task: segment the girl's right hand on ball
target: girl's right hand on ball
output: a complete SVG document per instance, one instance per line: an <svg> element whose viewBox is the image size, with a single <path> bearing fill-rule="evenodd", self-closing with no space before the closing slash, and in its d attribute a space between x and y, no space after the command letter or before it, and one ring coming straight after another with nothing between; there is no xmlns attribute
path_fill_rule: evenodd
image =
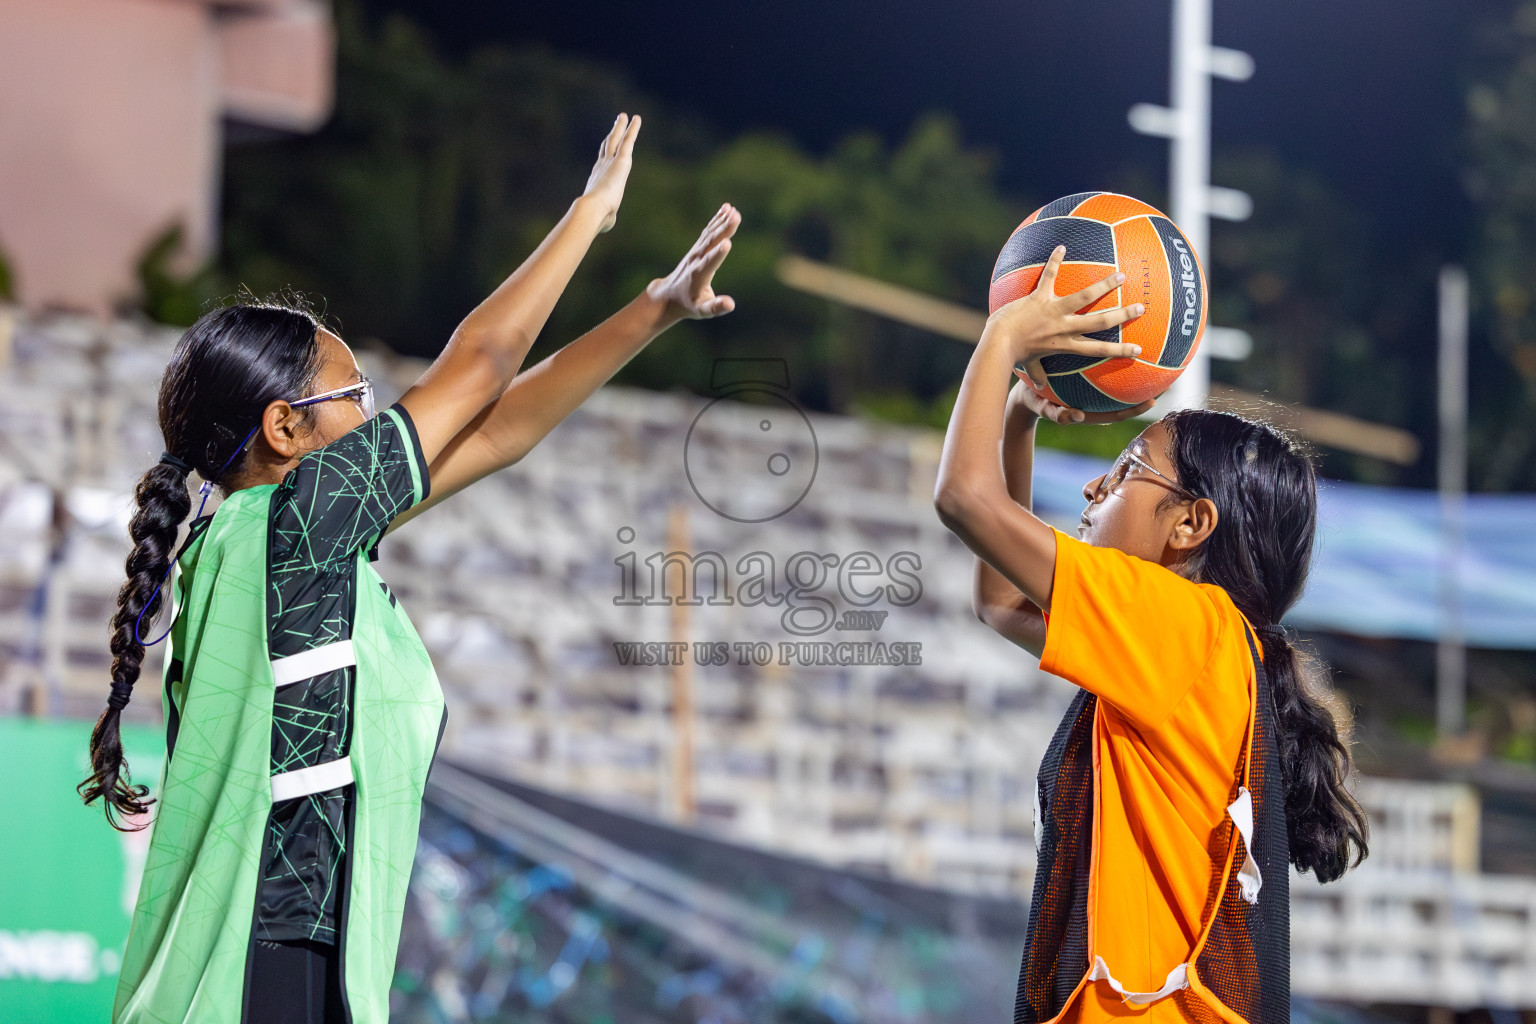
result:
<svg viewBox="0 0 1536 1024"><path fill-rule="evenodd" d="M1141 302L1083 315L1075 311L1086 308L1122 284L1125 276L1117 272L1071 295L1057 297L1055 285L1066 247L1057 245L1044 266L1034 291L1001 307L988 318L981 342L1005 345L1013 363L1022 364L1036 384L1045 387L1045 375L1038 362L1042 356L1061 353L1104 358L1140 356L1140 345L1103 341L1085 337L1125 323L1145 312Z"/></svg>
<svg viewBox="0 0 1536 1024"><path fill-rule="evenodd" d="M596 202L604 214L598 233L606 232L614 226L632 164L633 149L641 126L639 114L631 118L622 112L616 119L612 128L599 147L599 154L589 177L583 196Z"/></svg>

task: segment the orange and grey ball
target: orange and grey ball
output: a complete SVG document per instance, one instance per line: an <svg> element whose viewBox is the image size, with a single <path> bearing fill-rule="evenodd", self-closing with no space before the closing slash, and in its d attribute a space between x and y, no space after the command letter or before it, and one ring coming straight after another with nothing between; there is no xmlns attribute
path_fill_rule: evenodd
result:
<svg viewBox="0 0 1536 1024"><path fill-rule="evenodd" d="M1040 360L1049 385L1042 393L1057 403L1088 412L1114 412L1160 396L1177 378L1198 348L1207 320L1206 282L1199 258L1175 224L1157 209L1132 197L1106 192L1084 192L1059 199L1032 213L1010 236L994 267L989 296L990 312L1033 291L1048 257L1058 244L1067 248L1055 288L1057 295L1069 295L1120 269L1127 281L1081 312L1096 311L1141 302L1147 309L1137 320L1090 335L1097 339L1140 344L1143 353L1136 359L1053 354Z"/></svg>

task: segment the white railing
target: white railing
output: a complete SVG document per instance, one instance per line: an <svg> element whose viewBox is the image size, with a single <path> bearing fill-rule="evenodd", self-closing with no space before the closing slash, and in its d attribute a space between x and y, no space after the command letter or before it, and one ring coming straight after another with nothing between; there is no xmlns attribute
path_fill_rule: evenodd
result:
<svg viewBox="0 0 1536 1024"><path fill-rule="evenodd" d="M1463 784L1362 777L1354 785L1354 793L1370 817L1371 854L1365 865L1369 871L1381 870L1474 873L1479 869L1480 807L1476 789Z"/></svg>
<svg viewBox="0 0 1536 1024"><path fill-rule="evenodd" d="M1536 880L1520 877L1384 869L1352 873L1326 887L1299 875L1292 878L1292 981L1295 992L1311 996L1365 1002L1423 1004L1455 1008L1487 1007L1536 1008Z"/></svg>

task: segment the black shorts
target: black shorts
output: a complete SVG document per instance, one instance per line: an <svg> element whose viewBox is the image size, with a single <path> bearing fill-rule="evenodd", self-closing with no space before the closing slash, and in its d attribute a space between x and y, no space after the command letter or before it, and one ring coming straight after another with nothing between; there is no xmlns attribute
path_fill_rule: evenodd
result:
<svg viewBox="0 0 1536 1024"><path fill-rule="evenodd" d="M288 942L255 940L243 1018L249 1024L340 1024L345 1021L339 950L335 945L300 940Z"/></svg>

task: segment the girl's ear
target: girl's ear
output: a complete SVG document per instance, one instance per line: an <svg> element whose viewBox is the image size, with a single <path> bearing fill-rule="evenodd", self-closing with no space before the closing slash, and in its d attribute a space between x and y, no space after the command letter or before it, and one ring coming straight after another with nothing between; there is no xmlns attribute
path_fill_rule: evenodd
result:
<svg viewBox="0 0 1536 1024"><path fill-rule="evenodd" d="M1174 521L1168 543L1175 550L1191 552L1199 548L1213 533L1219 520L1219 514L1214 502L1207 498L1201 498L1182 506Z"/></svg>
<svg viewBox="0 0 1536 1024"><path fill-rule="evenodd" d="M262 424L262 436L269 448L281 459L285 461L301 453L303 449L299 442L305 432L302 413L283 400L275 400L264 409Z"/></svg>

